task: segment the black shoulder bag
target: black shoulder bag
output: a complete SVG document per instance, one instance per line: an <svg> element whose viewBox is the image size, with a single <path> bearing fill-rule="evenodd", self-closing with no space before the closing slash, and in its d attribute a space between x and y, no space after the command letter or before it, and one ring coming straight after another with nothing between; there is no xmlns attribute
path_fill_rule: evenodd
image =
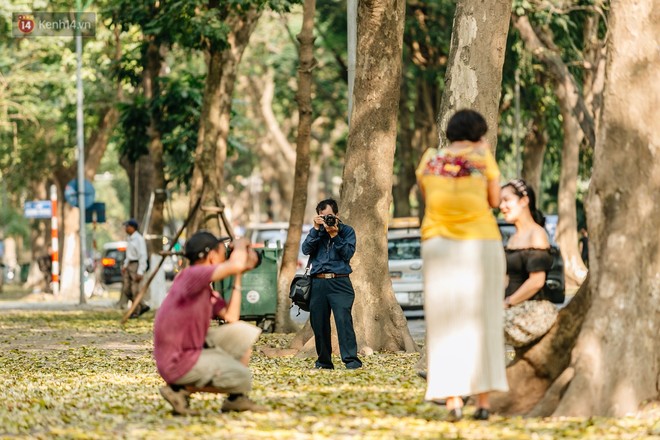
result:
<svg viewBox="0 0 660 440"><path fill-rule="evenodd" d="M304 274L295 276L291 283L289 296L292 302L292 307L294 305L298 306L300 310L309 311L309 305L311 290L311 281L310 270L312 255L310 255ZM300 314L299 310L298 314Z"/></svg>

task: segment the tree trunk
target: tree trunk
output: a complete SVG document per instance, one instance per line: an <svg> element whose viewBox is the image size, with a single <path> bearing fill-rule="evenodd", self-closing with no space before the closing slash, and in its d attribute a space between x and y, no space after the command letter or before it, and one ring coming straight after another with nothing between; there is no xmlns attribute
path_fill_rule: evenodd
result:
<svg viewBox="0 0 660 440"><path fill-rule="evenodd" d="M299 114L293 195L291 203L291 211L289 221L289 228L285 245L278 281L278 295L276 323L276 330L280 332L289 332L297 330L290 317L289 309L290 301L288 296L290 283L297 269L297 261L307 201L307 188L309 179L311 130L313 116L311 99L312 87L312 71L317 63L314 57L314 38L313 34L316 0L305 0L303 7L303 22L301 31L297 36L299 43L299 54L300 66L298 70L298 84L297 99L299 110Z"/></svg>
<svg viewBox="0 0 660 440"><path fill-rule="evenodd" d="M543 161L548 139L544 121L545 117L541 111L536 111L531 121L530 126L524 141L522 171L522 177L533 189L537 197L537 205L541 208L541 177L543 166Z"/></svg>
<svg viewBox="0 0 660 440"><path fill-rule="evenodd" d="M58 199L62 208L62 215L59 229L60 233L60 292L63 298L74 299L79 298L79 251L80 247L79 238L79 208L73 208L64 201L63 190L68 182L76 176L76 165L65 168L59 168L52 172L58 187ZM85 153L86 158L84 174L87 180L93 180L101 158L106 150L111 133L118 120L118 111L112 106L105 110L100 119L100 124L94 131L86 144Z"/></svg>
<svg viewBox="0 0 660 440"><path fill-rule="evenodd" d="M588 224L590 235L590 275L593 292L593 304L586 317L573 353L571 366L575 373L554 415L619 417L637 410L641 402L660 397L658 386L660 374L660 339L657 332L660 321L658 309L660 287L660 250L657 245L660 228L660 162L657 157L660 146L657 136L657 109L660 102L660 85L657 80L660 58L657 43L660 39L660 11L653 0L624 0L612 3L604 105L596 146L594 171L587 201Z"/></svg>
<svg viewBox="0 0 660 440"><path fill-rule="evenodd" d="M545 336L533 345L516 350L516 359L507 367L507 375L510 391L506 393L493 393L491 397L491 406L494 411L506 415L526 414L541 417L551 415L557 404L560 395L565 390L566 380L573 371L566 371L570 363L570 356L585 316L591 304L591 292L587 278L569 304L561 310L555 324Z"/></svg>
<svg viewBox="0 0 660 440"><path fill-rule="evenodd" d="M395 181L392 190L392 194L394 206L394 217L407 217L411 215L410 198L410 193L416 182L415 171L416 164L413 158L413 145L414 127L416 120L414 122L408 106L407 96L409 92L404 74L402 75L401 86L401 92L402 98L399 102L399 132L398 141L395 153L400 167L399 172L394 175Z"/></svg>
<svg viewBox="0 0 660 440"><path fill-rule="evenodd" d="M296 159L296 151L289 142L276 117L272 107L275 89L275 82L269 70L258 82L255 78L250 78L251 91L258 108L257 113L263 120L268 133L260 144L261 167L265 171L262 176L265 182L270 182L277 190L283 203L283 209L274 209L274 218L282 218L282 212L289 214L291 208L290 203L294 196L294 181L289 171L294 167Z"/></svg>
<svg viewBox="0 0 660 440"><path fill-rule="evenodd" d="M147 131L149 142L148 148L150 161L146 165L150 168L149 177L140 188L141 193L146 194L151 198L151 194L154 193L153 203L148 224L141 224L140 227L145 237L148 248L148 254L157 253L163 249L162 239L164 227L164 203L166 199L166 185L164 171L163 146L160 132L158 128L160 121L160 111L152 104ZM148 43L145 59L143 86L145 98L152 103L159 97L160 91L158 79L163 70L163 53L168 48L164 45L159 43L152 38Z"/></svg>
<svg viewBox="0 0 660 440"><path fill-rule="evenodd" d="M513 16L513 24L519 32L527 50L540 59L547 67L553 81L562 116L563 137L562 162L559 185L558 208L559 219L555 239L561 249L565 267L565 273L568 284L579 285L586 277L586 270L578 249L576 199L580 145L585 135L592 146L594 125L575 80L558 53L547 46L545 42L551 42L553 38L548 28L534 29L526 16Z"/></svg>
<svg viewBox="0 0 660 440"><path fill-rule="evenodd" d="M610 17L610 34L603 110L595 151L594 171L587 201L587 213L590 232L590 275L567 308L561 311L558 321L550 332L507 370L511 388L508 396L496 396L494 409L510 413L526 413L530 416L598 416L619 417L637 411L642 402L659 398L658 379L660 375L660 340L657 336L660 268L660 251L657 244L660 227L660 163L655 157L660 147L655 135L655 109L660 101L660 85L654 80L660 63L660 56L655 43L660 37L660 13L651 0L625 1L613 4ZM519 399L527 400L524 405L516 404Z"/></svg>
<svg viewBox="0 0 660 440"><path fill-rule="evenodd" d="M222 206L220 196L223 186L223 174L227 151L227 140L229 132L233 91L235 83L237 68L245 48L261 14L261 10L251 4L245 11L232 9L228 12L225 24L230 30L227 38L228 44L226 48L211 47L207 55L207 74L204 93L191 187L189 208L191 210L204 189L201 206ZM221 232L214 215L210 217L201 210L193 214L188 229L188 236L202 228L206 228L218 234Z"/></svg>
<svg viewBox="0 0 660 440"><path fill-rule="evenodd" d="M387 241L386 235L391 197L393 163L397 126L397 112L400 89L402 44L405 8L405 0L367 0L359 2L357 24L357 53L354 97L341 192L340 214L345 223L354 226L357 238L356 252L351 262L354 271L351 278L356 294L353 312L358 346L362 354L372 350L415 351L417 347L410 335L404 315L394 296L388 274Z"/></svg>
<svg viewBox="0 0 660 440"><path fill-rule="evenodd" d="M33 225L30 232L30 241L31 257L28 275L25 286L27 288L38 288L42 290L48 290L50 287L46 281L46 276L41 270L39 263L39 258L49 255L48 250L50 234L49 220L36 220ZM45 180L31 183L32 193L35 200L48 200L49 198Z"/></svg>
<svg viewBox="0 0 660 440"><path fill-rule="evenodd" d="M486 6L481 0L459 0L457 4L452 31L452 39L445 81L446 85L442 100L438 117L441 148L447 145L445 131L447 123L454 112L463 108L469 108L480 112L485 118L489 127L487 138L494 152L496 147L497 139L498 113L501 88L502 71L511 11L511 2L503 0L491 2Z"/></svg>

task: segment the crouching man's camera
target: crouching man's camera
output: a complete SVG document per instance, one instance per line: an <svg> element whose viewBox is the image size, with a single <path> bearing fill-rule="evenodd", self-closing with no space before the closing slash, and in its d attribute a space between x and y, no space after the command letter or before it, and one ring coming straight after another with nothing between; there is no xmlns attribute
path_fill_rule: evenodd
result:
<svg viewBox="0 0 660 440"><path fill-rule="evenodd" d="M247 252L256 254L257 259L257 263L254 267L255 269L261 265L263 257L263 251L260 249L256 249L249 247ZM227 248L226 258L229 259L230 256L233 250L233 244L230 244Z"/></svg>
<svg viewBox="0 0 660 440"><path fill-rule="evenodd" d="M339 220L335 215L331 214L327 214L327 215L322 216L324 222L328 227L332 227L336 226L339 221Z"/></svg>

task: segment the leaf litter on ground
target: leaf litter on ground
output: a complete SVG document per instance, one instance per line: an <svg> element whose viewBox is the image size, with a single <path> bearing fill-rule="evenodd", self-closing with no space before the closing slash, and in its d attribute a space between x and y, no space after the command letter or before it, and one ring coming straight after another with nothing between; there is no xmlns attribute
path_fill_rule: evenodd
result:
<svg viewBox="0 0 660 440"><path fill-rule="evenodd" d="M75 311L4 311L0 313L0 372L0 438L67 438L76 439L139 438L165 440L186 438L279 439L535 439L660 439L659 409L656 404L641 416L622 418L593 418L529 419L494 416L487 422L472 421L468 417L475 408L467 407L465 420L454 424L443 421L447 414L444 408L423 401L425 383L415 373L416 353L378 353L364 358L364 369L314 370L313 359L293 357L266 357L259 348L285 348L293 335L263 334L258 342L251 362L254 378L252 399L273 409L265 413L221 414L222 395L194 394L190 404L201 413L197 416L173 416L168 405L159 395L158 388L164 384L156 370L152 355L153 312L120 327L120 311Z"/></svg>

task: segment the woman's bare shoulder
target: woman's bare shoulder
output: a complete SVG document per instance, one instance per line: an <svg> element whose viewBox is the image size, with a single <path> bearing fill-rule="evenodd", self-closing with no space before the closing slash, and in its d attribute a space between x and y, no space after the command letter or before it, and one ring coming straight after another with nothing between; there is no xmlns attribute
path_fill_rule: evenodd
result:
<svg viewBox="0 0 660 440"><path fill-rule="evenodd" d="M549 242L547 233L545 229L537 223L532 231L531 238L532 244L531 242L533 248L544 249L550 247L550 243Z"/></svg>

